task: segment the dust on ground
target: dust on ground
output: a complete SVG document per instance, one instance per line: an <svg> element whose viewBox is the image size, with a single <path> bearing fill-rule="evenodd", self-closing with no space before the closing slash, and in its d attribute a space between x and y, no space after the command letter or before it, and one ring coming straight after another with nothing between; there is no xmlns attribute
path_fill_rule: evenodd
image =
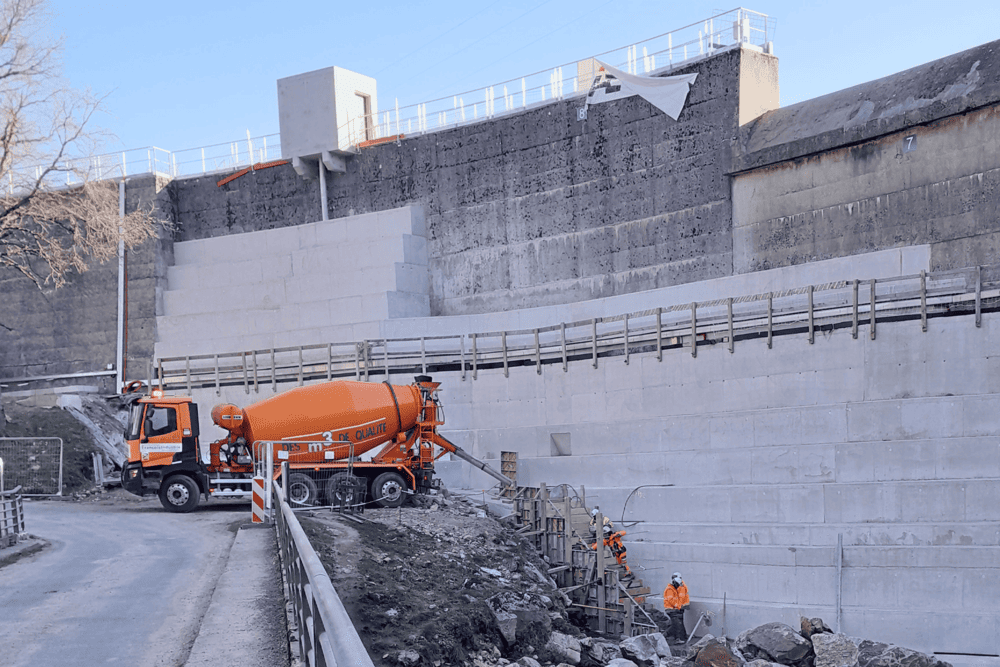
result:
<svg viewBox="0 0 1000 667"><path fill-rule="evenodd" d="M551 630L578 636L582 633L567 621L565 599L557 592L534 548L510 529L465 498L417 498L421 506L365 510L363 523L355 523L325 509L298 516L376 666L401 665L400 654L408 650L419 654L420 665L499 665L526 655L555 664L543 649ZM519 627L515 643L506 645L488 604L490 599L506 608L535 609L546 621L524 631Z"/></svg>

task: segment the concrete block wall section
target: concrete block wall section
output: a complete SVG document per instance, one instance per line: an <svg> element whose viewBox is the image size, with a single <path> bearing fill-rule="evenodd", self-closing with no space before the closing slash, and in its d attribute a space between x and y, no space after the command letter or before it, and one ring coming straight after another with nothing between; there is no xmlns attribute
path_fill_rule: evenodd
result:
<svg viewBox="0 0 1000 667"><path fill-rule="evenodd" d="M18 273L0 269L0 283L5 297L0 301L0 377L17 378L103 371L116 364L118 263L113 259L103 264L94 264L84 273L71 275L66 285L56 291L48 287L39 288ZM125 375L127 379L147 378L155 336L155 318L161 308L166 270L172 251L172 231L160 228L157 238L128 253L126 266L128 286ZM173 204L167 189L167 179L142 176L126 179L126 211L152 207L156 218L169 223L174 219ZM94 378L105 392L114 390L112 378Z"/></svg>
<svg viewBox="0 0 1000 667"><path fill-rule="evenodd" d="M650 569L644 576L657 590L674 569L684 572L698 607L718 612L726 595L729 635L768 620L795 623L799 614L835 620L837 535L844 538L843 631L930 651L997 653L1000 604L993 582L1000 581L996 558L1000 544L1000 366L1000 316L989 313L977 329L971 316L935 320L924 334L916 322L880 325L876 340L838 330L809 345L804 336L777 340L770 351L762 340L737 344L733 355L723 345L701 350L694 360L687 350L670 350L659 363L653 355L635 355L628 366L618 359L601 360L596 370L588 362L544 369L540 377L534 369L480 370L478 381L440 373L450 439L495 464L501 451L517 451L519 482L526 485L570 483L617 520L640 521L627 541L631 560ZM448 484L487 489L493 482L457 461L438 466ZM552 433L569 433L569 456L555 456Z"/></svg>
<svg viewBox="0 0 1000 667"><path fill-rule="evenodd" d="M328 179L328 206L332 217L342 218L414 204L423 205L426 215L426 246L431 276L430 306L434 314L482 313L535 305L565 303L730 275L732 271L731 208L727 168L738 123L767 109L776 87L777 60L752 50L735 49L690 65L688 70L700 74L679 121L673 121L638 97L592 107L586 123L575 120L580 97L458 128L367 148L347 160L347 172ZM300 180L288 165L250 173L219 188L214 176L175 182L182 241L302 224L319 218L318 184ZM762 85L769 94L752 95Z"/></svg>
<svg viewBox="0 0 1000 667"><path fill-rule="evenodd" d="M393 317L428 316L429 305L426 243L422 210L413 206L339 220L176 243L176 264L168 269L170 289L163 295L164 311L158 322L157 357L226 352L351 340L369 337L377 330L377 323Z"/></svg>
<svg viewBox="0 0 1000 667"><path fill-rule="evenodd" d="M742 273L909 244L931 244L933 271L988 263L1000 248L1000 226L996 214L1000 180L1000 78L994 65L1000 63L1000 43L994 42L886 78L768 113L741 129L733 179L733 244L734 272Z"/></svg>

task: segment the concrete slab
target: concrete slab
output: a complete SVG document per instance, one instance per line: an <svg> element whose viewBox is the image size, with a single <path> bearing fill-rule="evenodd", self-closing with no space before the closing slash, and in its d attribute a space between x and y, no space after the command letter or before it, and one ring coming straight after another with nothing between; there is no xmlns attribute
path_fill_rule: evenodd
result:
<svg viewBox="0 0 1000 667"><path fill-rule="evenodd" d="M221 663L269 667L289 664L289 650L283 590L278 562L277 543L273 526L241 528L231 549L228 562L213 594L212 599L186 664L190 666L214 666ZM240 622L232 622L238 615Z"/></svg>

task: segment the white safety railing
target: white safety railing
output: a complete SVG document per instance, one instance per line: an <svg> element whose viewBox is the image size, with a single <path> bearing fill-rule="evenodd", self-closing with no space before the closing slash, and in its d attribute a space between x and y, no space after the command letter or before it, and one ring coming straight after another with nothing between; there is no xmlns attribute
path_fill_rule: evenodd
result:
<svg viewBox="0 0 1000 667"><path fill-rule="evenodd" d="M325 568L310 543L292 509L286 501L281 485L276 481L271 484L277 503L275 518L281 563L288 588L287 595L293 606L297 624L301 661L308 665L348 665L360 667L374 667L359 635L335 589Z"/></svg>
<svg viewBox="0 0 1000 667"><path fill-rule="evenodd" d="M888 279L844 281L783 291L694 303L671 304L641 311L529 329L321 344L215 354L160 358L155 364L157 382L162 388L189 391L196 387L214 387L218 394L223 386L242 386L247 394L269 384L274 393L280 383L341 379L388 380L393 375L454 371L476 380L480 368L502 368L506 375L513 366L534 367L539 375L545 366L567 369L570 362L598 365L600 358L619 358L627 364L634 353L652 353L662 360L664 350L685 347L696 357L699 347L724 343L732 353L738 339L765 338L770 347L775 336L806 334L812 344L819 329L850 327L855 338L861 326L867 326L873 339L879 319L920 318L926 331L928 317L974 312L978 327L984 302L994 309L1000 293L995 282L984 287L979 267L954 271L917 274Z"/></svg>
<svg viewBox="0 0 1000 667"><path fill-rule="evenodd" d="M738 44L750 44L763 47L773 40L776 19L751 10L736 8L638 43L488 86L400 107L397 100L393 108L350 120L338 130L339 150L348 151L397 137L448 129L587 92L597 74L596 58L634 74L661 73ZM69 160L44 179L46 187L57 188L71 186L82 181L155 174L171 177L193 176L281 160L280 135L276 133L254 137L247 136L234 141L174 151L152 146L126 150ZM38 178L41 167L29 167L22 176ZM12 176L5 185L12 195L19 187Z"/></svg>
<svg viewBox="0 0 1000 667"><path fill-rule="evenodd" d="M773 40L776 20L764 14L742 8L730 10L638 43L506 81L416 104L399 106L398 99L393 108L351 119L338 130L339 149L346 151L406 136L448 129L588 92L598 72L597 59L634 74L661 73L738 44L750 44L763 47Z"/></svg>

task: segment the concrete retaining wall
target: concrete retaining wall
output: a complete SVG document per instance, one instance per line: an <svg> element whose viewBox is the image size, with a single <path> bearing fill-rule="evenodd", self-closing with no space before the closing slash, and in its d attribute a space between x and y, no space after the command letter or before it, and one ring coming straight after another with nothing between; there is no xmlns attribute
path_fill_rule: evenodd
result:
<svg viewBox="0 0 1000 667"><path fill-rule="evenodd" d="M110 363L114 369L117 338L117 316L118 262L113 260L101 265L94 265L87 272L70 276L65 286L57 290L38 288L21 274L0 268L0 288L4 295L0 305L0 355L0 378L19 378L105 371ZM172 261L171 231L161 229L158 238L127 254L128 299L126 376L131 379L148 377L148 366L153 356L156 314L160 308L167 267ZM173 218L172 203L164 179L142 176L126 180L126 210L130 212L140 207L152 207L157 218L170 222ZM108 390L113 390L114 373L110 377L86 378L87 383L98 383ZM7 385L10 390L17 390L19 386L16 382Z"/></svg>

